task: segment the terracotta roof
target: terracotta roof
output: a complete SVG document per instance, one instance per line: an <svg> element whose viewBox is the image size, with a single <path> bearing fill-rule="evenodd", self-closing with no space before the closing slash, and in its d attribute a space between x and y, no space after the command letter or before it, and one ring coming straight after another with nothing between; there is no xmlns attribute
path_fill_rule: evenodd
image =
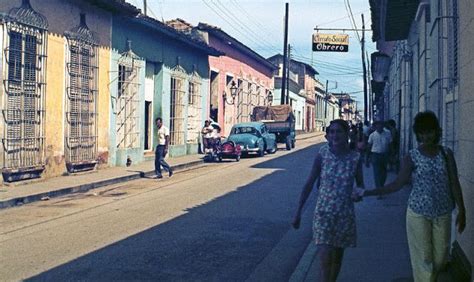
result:
<svg viewBox="0 0 474 282"><path fill-rule="evenodd" d="M163 34L167 36L183 43L197 49L202 51L207 54L213 56L220 56L224 54L224 53L213 48L209 46L204 42L196 39L189 35L183 32L178 31L162 22L150 17L140 14L140 15L132 19L131 20L148 27L155 31Z"/></svg>
<svg viewBox="0 0 474 282"><path fill-rule="evenodd" d="M220 39L228 41L232 44L234 48L247 55L253 58L264 65L266 67L273 71L279 68L273 64L266 59L262 56L251 49L247 46L228 34L218 27L214 26L204 23L199 23L197 27L198 30L205 31L211 34Z"/></svg>
<svg viewBox="0 0 474 282"><path fill-rule="evenodd" d="M85 0L83 1L88 2L103 9L110 11L114 13L122 14L130 16L135 16L141 13L141 10L134 6L128 3L124 0Z"/></svg>

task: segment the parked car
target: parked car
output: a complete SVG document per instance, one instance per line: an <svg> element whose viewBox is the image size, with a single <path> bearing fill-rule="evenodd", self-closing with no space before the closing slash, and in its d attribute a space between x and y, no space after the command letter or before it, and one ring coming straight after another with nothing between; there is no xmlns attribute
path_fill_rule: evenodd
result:
<svg viewBox="0 0 474 282"><path fill-rule="evenodd" d="M260 156L264 156L265 152L272 154L275 153L277 149L276 138L275 134L269 133L267 127L264 123L260 122L250 122L246 123L240 123L233 126L227 141L232 141L241 146L241 153L256 153Z"/></svg>

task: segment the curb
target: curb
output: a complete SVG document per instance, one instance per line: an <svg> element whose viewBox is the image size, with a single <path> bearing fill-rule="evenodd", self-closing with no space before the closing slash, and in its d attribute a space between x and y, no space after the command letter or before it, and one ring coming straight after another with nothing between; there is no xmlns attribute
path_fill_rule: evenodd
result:
<svg viewBox="0 0 474 282"><path fill-rule="evenodd" d="M305 281L312 266L315 259L316 251L316 245L311 241L305 251L303 255L300 259L297 266L296 267L289 280L289 282L301 282Z"/></svg>
<svg viewBox="0 0 474 282"><path fill-rule="evenodd" d="M51 191L30 195L9 199L4 201L0 201L0 210L13 207L20 206L24 204L30 203L42 200L44 198L52 198L74 193L83 193L93 189L128 181L134 180L155 175L154 169L149 171L145 171L137 172L133 174L124 176L120 176L112 178L84 184L68 187L62 188L58 190ZM198 160L187 163L171 166L173 170L179 171L191 167L196 166L203 163L203 160Z"/></svg>
<svg viewBox="0 0 474 282"><path fill-rule="evenodd" d="M0 210L3 209L19 206L33 202L40 201L45 198L52 198L74 193L83 193L93 189L115 184L152 176L155 174L154 169L149 171L141 171L124 176L119 176L112 178L106 179L84 184L61 188L57 190L49 191L36 194L18 197L0 201ZM184 163L171 166L173 170L180 171L203 163L205 162L201 159L187 163ZM296 136L296 140L303 140L322 136L325 133L321 132L322 133L306 134L301 134Z"/></svg>

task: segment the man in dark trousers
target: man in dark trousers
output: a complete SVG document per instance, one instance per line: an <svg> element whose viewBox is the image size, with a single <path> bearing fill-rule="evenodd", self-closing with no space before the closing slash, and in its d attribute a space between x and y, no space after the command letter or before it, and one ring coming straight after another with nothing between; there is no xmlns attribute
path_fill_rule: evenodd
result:
<svg viewBox="0 0 474 282"><path fill-rule="evenodd" d="M374 123L376 130L370 134L368 141L370 148L374 177L375 186L379 188L384 186L387 176L387 165L389 154L390 145L392 141L390 130L384 129L384 125L383 121L377 121ZM380 195L379 199L383 198Z"/></svg>
<svg viewBox="0 0 474 282"><path fill-rule="evenodd" d="M155 172L158 179L160 179L163 177L161 173L161 165L169 173L169 177L173 176L173 171L169 165L164 159L168 151L169 140L170 136L169 129L163 125L162 118L159 117L155 120L158 131L157 132L157 146L155 152Z"/></svg>

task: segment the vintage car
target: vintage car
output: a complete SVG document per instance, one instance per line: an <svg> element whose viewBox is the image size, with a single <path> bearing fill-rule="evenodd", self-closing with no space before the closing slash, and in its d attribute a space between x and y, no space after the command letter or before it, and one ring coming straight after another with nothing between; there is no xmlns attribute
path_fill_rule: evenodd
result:
<svg viewBox="0 0 474 282"><path fill-rule="evenodd" d="M227 141L232 141L241 146L241 153L256 153L260 156L264 156L265 152L272 154L275 153L277 149L276 138L275 134L269 133L267 128L265 124L261 122L250 122L246 123L240 123L233 126Z"/></svg>

